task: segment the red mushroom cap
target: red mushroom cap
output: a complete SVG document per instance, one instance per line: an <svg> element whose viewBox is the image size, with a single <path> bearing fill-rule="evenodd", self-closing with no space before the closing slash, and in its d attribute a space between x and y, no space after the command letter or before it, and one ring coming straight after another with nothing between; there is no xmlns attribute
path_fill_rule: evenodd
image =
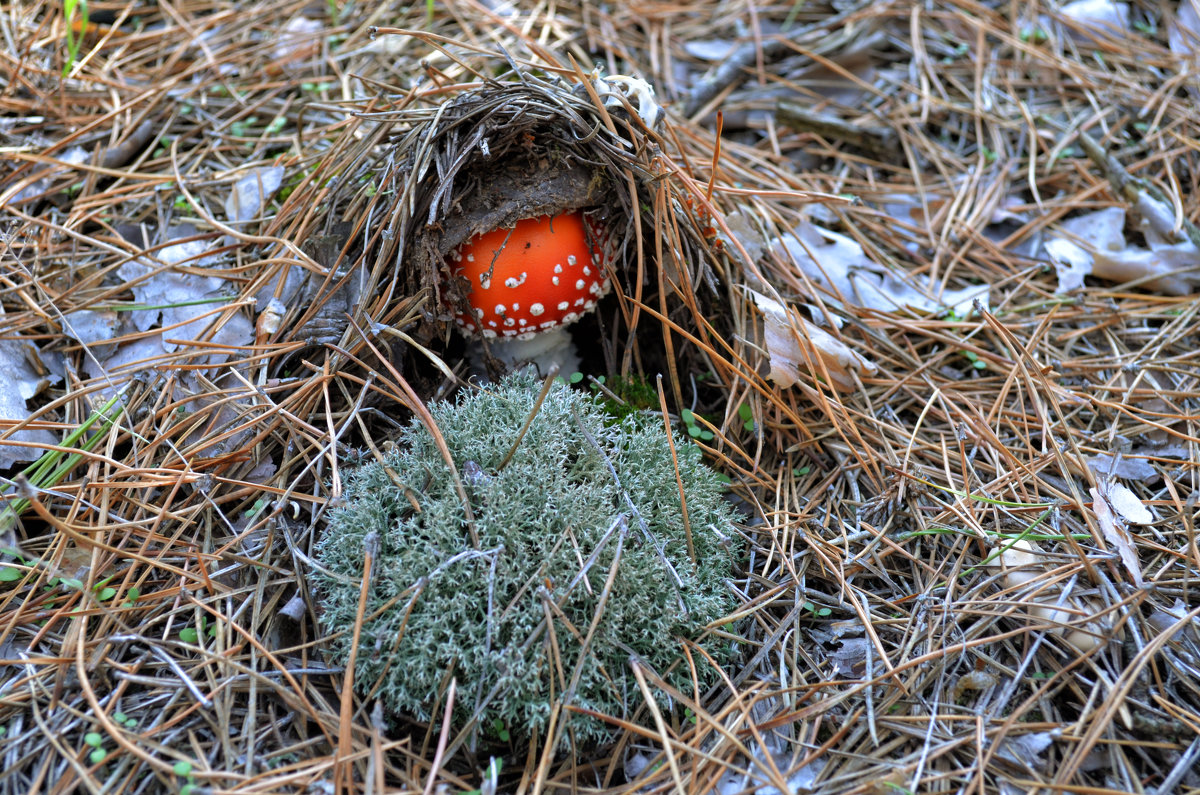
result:
<svg viewBox="0 0 1200 795"><path fill-rule="evenodd" d="M455 322L467 332L481 333L486 337L517 337L527 339L540 332L573 322L592 308L608 289L607 263L603 245L605 232L600 224L576 212L522 219L512 229L500 228L474 237L451 252L447 260L455 274L470 281L469 301L474 317L460 311L456 313Z"/></svg>

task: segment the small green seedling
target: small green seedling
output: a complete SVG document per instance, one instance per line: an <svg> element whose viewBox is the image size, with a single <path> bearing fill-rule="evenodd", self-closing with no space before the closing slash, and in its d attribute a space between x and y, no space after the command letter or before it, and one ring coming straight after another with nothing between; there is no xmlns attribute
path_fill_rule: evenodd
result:
<svg viewBox="0 0 1200 795"><path fill-rule="evenodd" d="M268 500L264 498L258 498L250 509L245 512L244 515L247 520L253 520L270 504Z"/></svg>
<svg viewBox="0 0 1200 795"><path fill-rule="evenodd" d="M5 565L0 567L0 583L13 582L17 582L22 580L27 572L23 569L19 568L14 565Z"/></svg>
<svg viewBox="0 0 1200 795"><path fill-rule="evenodd" d="M230 124L230 130L233 135L239 137L247 137L247 134L252 127L258 123L258 116L251 115L243 119L235 121Z"/></svg>
<svg viewBox="0 0 1200 795"><path fill-rule="evenodd" d="M981 359L978 355L971 351L962 351L962 355L970 362L972 367L977 370L986 370L988 366L986 362Z"/></svg>
<svg viewBox="0 0 1200 795"><path fill-rule="evenodd" d="M818 607L813 603L809 601L805 601L803 605L803 609L808 610L813 618L824 618L830 616L832 613L832 609L828 607Z"/></svg>
<svg viewBox="0 0 1200 795"><path fill-rule="evenodd" d="M702 428L697 422L697 415L689 409L683 409L680 416L684 423L687 434L693 439L700 441L711 441L714 437L713 431Z"/></svg>
<svg viewBox="0 0 1200 795"><path fill-rule="evenodd" d="M92 586L92 590L95 597L98 601L107 601L116 596L117 590L107 584L117 575L111 575Z"/></svg>
<svg viewBox="0 0 1200 795"><path fill-rule="evenodd" d="M84 743L92 748L88 756L90 762L94 764L101 764L107 757L107 750L103 748L104 742L104 737L100 733L94 732L90 732L84 735Z"/></svg>
<svg viewBox="0 0 1200 795"><path fill-rule="evenodd" d="M196 787L194 775L192 774L193 766L190 761L182 760L175 763L172 768L174 773L180 777L186 779L186 783L180 787L180 795L192 795Z"/></svg>
<svg viewBox="0 0 1200 795"><path fill-rule="evenodd" d="M196 643L200 637L200 633L206 633L208 637L215 637L217 626L215 622L210 628L207 623L207 615L201 615L199 619L199 630L191 626L185 627L180 630L179 636L182 641L188 643Z"/></svg>

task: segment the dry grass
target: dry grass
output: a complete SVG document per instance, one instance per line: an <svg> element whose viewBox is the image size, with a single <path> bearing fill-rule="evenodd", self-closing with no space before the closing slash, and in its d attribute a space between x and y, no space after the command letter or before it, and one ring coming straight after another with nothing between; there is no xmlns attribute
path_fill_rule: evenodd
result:
<svg viewBox="0 0 1200 795"><path fill-rule="evenodd" d="M0 792L173 792L188 781L218 793L478 789L490 753L504 756L500 791L623 790L706 792L738 770L748 790L814 781L820 792L1180 792L1200 789L1200 639L1195 495L1200 494L1196 299L1103 279L1063 295L1038 243L1070 214L1129 204L1075 134L1082 129L1131 176L1158 187L1184 233L1200 219L1195 70L1181 73L1160 6L1134 6L1134 17L1157 25L1119 35L1082 33L1048 5L869 3L845 10L723 2L691 4L527 4L503 17L474 2L330 8L291 1L233 4L200 1L177 5L93 4L77 60L68 64L64 10L55 4L11 3L0 14L0 293L3 340L32 342L31 360L55 373L29 401L31 420L4 428L49 430L76 459L56 477L12 471L6 481L5 582L0 584ZM676 713L632 715L617 745L552 756L537 743L445 753L443 729L380 716L325 660L313 617L309 553L352 447L374 455L396 424L461 385L463 344L448 332L423 270L395 270L393 262L418 236L396 143L436 118L438 108L510 66L578 83L576 63L646 76L672 108L660 132L620 126L637 146L609 162L628 234L617 292L596 322L595 374L663 374L666 403L697 411L712 455L747 508L747 558L735 581L742 661L715 693L680 695ZM765 242L816 215L882 262L944 289L989 285L989 308L971 313L869 309L813 280ZM746 287L798 307L878 368L847 391L835 391L822 358L791 388L768 381L761 320ZM1105 478L1088 460L1103 453L1148 466L1146 478L1122 478L1156 518L1122 536L1091 493ZM246 169L282 167L284 188L258 218L230 227L224 201ZM204 305L133 327L134 288L171 274ZM1030 583L1016 583L986 559L1023 531L1047 553ZM710 86L694 43L734 36L749 48ZM1047 598L1102 640L1084 653L1045 619ZM120 337L88 340L76 311L94 310ZM273 316L264 299L287 294L286 273L312 276ZM584 93L578 106L607 119ZM787 19L795 36L769 34Z"/></svg>

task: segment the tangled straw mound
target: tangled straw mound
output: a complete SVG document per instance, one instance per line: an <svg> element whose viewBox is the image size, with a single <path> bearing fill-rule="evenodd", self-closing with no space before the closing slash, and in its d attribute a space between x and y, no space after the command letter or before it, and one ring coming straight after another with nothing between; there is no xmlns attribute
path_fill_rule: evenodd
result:
<svg viewBox="0 0 1200 795"><path fill-rule="evenodd" d="M728 615L735 603L727 582L735 556L732 518L718 476L701 461L698 448L679 437L674 443L687 506L685 524L676 468L661 421L632 416L616 422L593 399L560 383L552 387L508 464L499 468L535 404L539 386L529 375L519 375L430 409L457 468L474 521L469 521L456 482L428 429L414 421L385 462L361 466L348 477L343 505L333 510L317 553L323 626L333 635L333 655L348 662L367 545L376 550L355 672L358 692L374 694L388 709L430 721L452 675L457 680L455 727L502 725L513 733L543 731L560 704L629 719L643 698L629 662L632 656L684 693L695 694L691 669L680 661L685 643L696 642L718 663L731 658L730 643L702 635L705 626ZM603 741L611 737L610 725L593 716L569 709L558 718L578 741ZM718 674L701 653L691 653L702 689Z"/></svg>

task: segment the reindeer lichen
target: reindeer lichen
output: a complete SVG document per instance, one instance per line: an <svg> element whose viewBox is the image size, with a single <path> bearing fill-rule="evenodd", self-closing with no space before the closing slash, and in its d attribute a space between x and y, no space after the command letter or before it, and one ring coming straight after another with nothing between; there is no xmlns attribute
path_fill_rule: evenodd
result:
<svg viewBox="0 0 1200 795"><path fill-rule="evenodd" d="M633 416L615 424L591 398L562 384L553 386L509 463L499 468L534 405L539 385L528 376L516 376L429 408L451 452L471 514L470 520L452 474L428 430L414 420L385 462L363 465L348 474L343 503L330 512L327 529L317 551L322 617L336 659L348 661L368 542L375 551L355 673L356 688L379 698L388 709L429 721L452 676L457 681L455 724L489 726L497 720L514 732L541 733L560 704L626 720L643 700L629 661L633 658L691 697L697 685L682 652L686 643L697 643L719 664L732 656L730 643L704 631L731 611L735 603L729 583L738 539L718 475L702 462L698 448L678 437L674 445L685 496L686 524L673 460L663 425ZM603 741L611 736L611 724L574 709L560 715L577 740ZM694 649L691 656L701 689L715 681L717 671ZM667 696L655 689L655 700L667 705Z"/></svg>

